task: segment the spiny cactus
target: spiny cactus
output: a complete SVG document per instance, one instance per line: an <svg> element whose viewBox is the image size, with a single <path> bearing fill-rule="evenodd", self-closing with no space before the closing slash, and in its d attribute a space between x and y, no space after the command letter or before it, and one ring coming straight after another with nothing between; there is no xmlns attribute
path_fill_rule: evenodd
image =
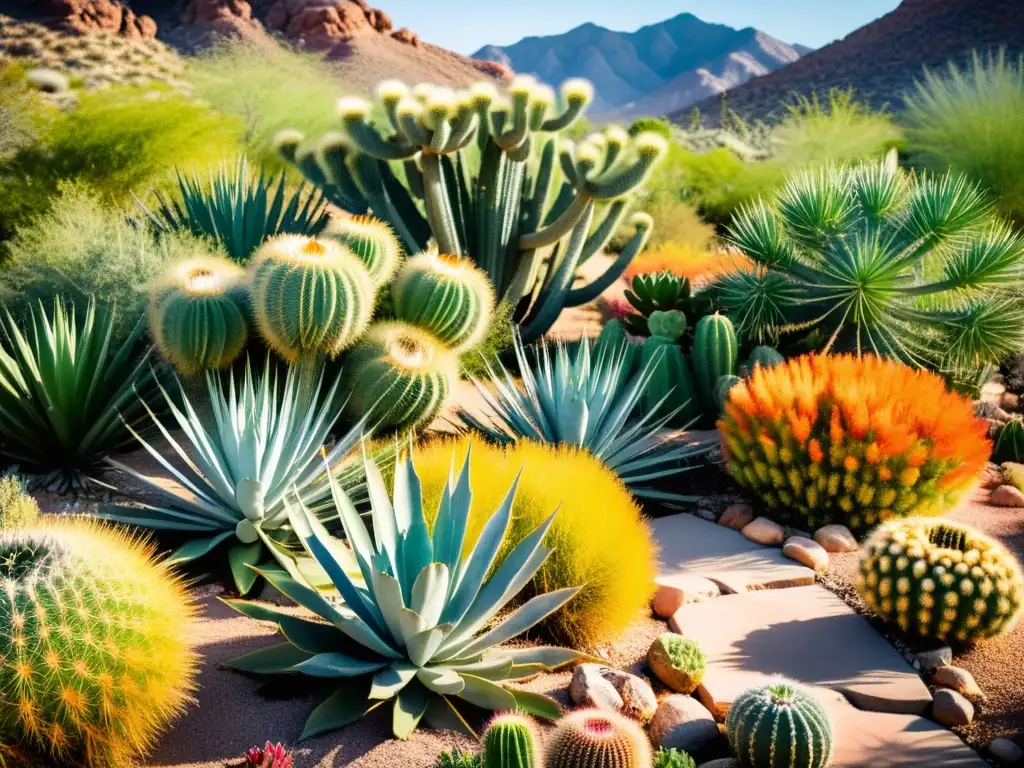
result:
<svg viewBox="0 0 1024 768"><path fill-rule="evenodd" d="M515 714L504 714L493 718L484 735L483 768L543 768L539 750L539 738L535 726L531 720L523 716Z"/></svg>
<svg viewBox="0 0 1024 768"><path fill-rule="evenodd" d="M1004 484L1010 485L1020 490L1024 491L1024 464L1013 462L1004 462L1001 469L1002 480Z"/></svg>
<svg viewBox="0 0 1024 768"><path fill-rule="evenodd" d="M999 428L992 451L992 461L997 463L1010 462L1024 463L1024 421L1017 419L1012 419Z"/></svg>
<svg viewBox="0 0 1024 768"><path fill-rule="evenodd" d="M375 286L380 287L388 283L396 273L402 261L402 249L390 226L386 223L371 216L338 217L329 226L322 236L336 241L346 247L364 263Z"/></svg>
<svg viewBox="0 0 1024 768"><path fill-rule="evenodd" d="M57 763L112 768L122 768L151 746L159 731L184 708L193 687L197 659L187 638L194 609L182 582L161 562L154 561L152 548L127 535L81 518L54 522L29 530L0 532L0 627L0 730L0 741Z"/></svg>
<svg viewBox="0 0 1024 768"><path fill-rule="evenodd" d="M642 412L646 414L675 412L667 426L684 428L694 422L702 413L692 372L687 357L675 342L657 333L647 338L641 349L640 364L641 370L651 365L651 377L642 394Z"/></svg>
<svg viewBox="0 0 1024 768"><path fill-rule="evenodd" d="M862 547L857 589L871 609L909 633L963 643L972 642L1004 633L1013 626L1020 612L1024 585L1019 564L1002 544L972 528L949 521L913 519L889 522L875 531Z"/></svg>
<svg viewBox="0 0 1024 768"><path fill-rule="evenodd" d="M549 742L546 768L648 768L652 762L651 748L647 736L636 723L619 715L592 709L584 709L569 714L558 722Z"/></svg>
<svg viewBox="0 0 1024 768"><path fill-rule="evenodd" d="M674 309L665 311L659 310L652 312L647 321L648 328L652 336L659 336L674 341L682 337L687 327L687 318L683 312Z"/></svg>
<svg viewBox="0 0 1024 768"><path fill-rule="evenodd" d="M726 374L719 377L715 385L714 401L720 413L728 398L728 394L732 387L739 383L742 379L737 375Z"/></svg>
<svg viewBox="0 0 1024 768"><path fill-rule="evenodd" d="M494 307L493 290L485 274L474 266L470 259L429 251L409 259L399 273L392 286L396 315L399 319L427 330L459 354L477 345L487 332Z"/></svg>
<svg viewBox="0 0 1024 768"><path fill-rule="evenodd" d="M372 412L371 424L400 429L428 423L437 415L457 380L458 372L458 356L428 332L402 322L388 322L374 324L348 355L345 366L350 412L357 417Z"/></svg>
<svg viewBox="0 0 1024 768"><path fill-rule="evenodd" d="M349 251L334 241L296 236L281 236L270 240L254 255L250 269L250 291L254 320L269 346L287 360L294 361L304 352L323 352L334 356L349 346L366 330L372 316L375 292L369 273L361 261Z"/></svg>
<svg viewBox="0 0 1024 768"><path fill-rule="evenodd" d="M720 376L736 374L738 355L738 342L736 332L730 319L718 313L704 317L697 323L691 353L696 382L706 411L716 413L715 389Z"/></svg>
<svg viewBox="0 0 1024 768"><path fill-rule="evenodd" d="M376 98L387 119L383 127L371 121L372 104L360 98L342 98L338 107L346 134L328 134L316 145L305 145L303 136L292 130L279 135L276 143L284 158L293 163L339 207L360 215L371 210L391 225L410 254L425 250L432 238L440 251L470 258L487 274L500 300L515 308L514 319L528 344L547 331L563 308L593 300L618 278L647 241L653 222L645 214L632 217L635 232L618 258L601 276L582 286L576 282L580 266L603 248L627 216L630 197L668 148L664 137L652 132L631 137L617 125L590 135L577 145L559 136L578 120L594 96L590 84L574 79L562 84L559 107L554 90L530 78L518 76L502 95L489 83L479 83L464 92L426 85L411 90L399 81L381 83ZM599 220L595 221L598 204L607 202ZM395 164L402 163L404 173L396 173Z"/></svg>
<svg viewBox="0 0 1024 768"><path fill-rule="evenodd" d="M182 373L195 374L205 370L223 368L232 363L244 348L248 334L248 323L239 302L239 291L244 279L244 270L226 258L207 257L187 260L173 265L151 291L149 306L149 326L156 347Z"/></svg>
<svg viewBox="0 0 1024 768"><path fill-rule="evenodd" d="M751 353L746 364L747 371L752 371L758 365L766 367L770 367L784 362L785 358L775 349L769 346L757 346Z"/></svg>
<svg viewBox="0 0 1024 768"><path fill-rule="evenodd" d="M7 475L0 478L0 530L8 530L28 527L36 522L40 513L38 504L34 498L26 493L24 483L16 475Z"/></svg>
<svg viewBox="0 0 1024 768"><path fill-rule="evenodd" d="M746 690L731 703L726 719L726 727L730 744L741 768L825 768L832 758L833 730L831 721L823 706L806 690L791 681L776 679L767 684Z"/></svg>

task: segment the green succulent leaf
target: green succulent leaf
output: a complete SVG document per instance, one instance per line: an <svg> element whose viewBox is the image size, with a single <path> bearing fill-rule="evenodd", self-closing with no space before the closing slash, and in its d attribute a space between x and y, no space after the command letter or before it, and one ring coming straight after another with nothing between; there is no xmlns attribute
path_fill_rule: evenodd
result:
<svg viewBox="0 0 1024 768"><path fill-rule="evenodd" d="M343 727L359 720L367 712L368 706L369 679L365 681L347 681L313 711L304 726L298 741L304 741L330 731Z"/></svg>

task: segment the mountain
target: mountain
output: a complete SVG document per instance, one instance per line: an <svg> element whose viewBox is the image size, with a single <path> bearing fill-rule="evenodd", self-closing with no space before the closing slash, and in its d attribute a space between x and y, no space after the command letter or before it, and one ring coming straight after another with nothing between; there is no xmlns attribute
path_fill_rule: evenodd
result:
<svg viewBox="0 0 1024 768"><path fill-rule="evenodd" d="M731 88L726 95L728 108L747 119L778 119L784 112L784 104L796 95L825 97L832 88L853 89L858 99L876 108L902 109L902 95L913 90L915 81L922 79L925 70L943 71L951 60L961 65L970 62L973 51L987 53L1002 48L1015 59L1024 53L1024 2L1020 0L904 0L896 9L838 41L812 52L781 69ZM714 124L721 113L718 97L697 104L707 124ZM681 123L689 121L692 106L672 113L671 118Z"/></svg>
<svg viewBox="0 0 1024 768"><path fill-rule="evenodd" d="M794 47L752 28L736 29L725 25L707 23L688 12L630 33L616 32L589 22L561 35L526 38L510 46L485 46L473 54L474 58L497 62L517 72L529 73L554 86L569 77L584 77L595 84L596 98L593 112L625 117L664 113L684 107L702 98L763 75L798 59L800 55Z"/></svg>

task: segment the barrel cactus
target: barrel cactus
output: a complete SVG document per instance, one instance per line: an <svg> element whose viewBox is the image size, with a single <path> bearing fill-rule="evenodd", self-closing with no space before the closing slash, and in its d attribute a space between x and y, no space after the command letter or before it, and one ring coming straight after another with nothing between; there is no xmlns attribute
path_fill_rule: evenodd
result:
<svg viewBox="0 0 1024 768"><path fill-rule="evenodd" d="M1024 421L1012 419L1001 426L996 435L992 453L992 461L997 463L1010 462L1024 463Z"/></svg>
<svg viewBox="0 0 1024 768"><path fill-rule="evenodd" d="M371 216L352 216L336 218L323 234L324 239L333 239L347 248L363 262L375 286L380 287L388 283L398 270L402 259L402 249L390 226L384 222Z"/></svg>
<svg viewBox="0 0 1024 768"><path fill-rule="evenodd" d="M269 346L288 361L296 361L303 352L322 352L334 356L348 347L364 332L372 316L375 292L369 273L361 261L348 250L332 240L287 235L271 239L257 251L250 266L250 295L255 323Z"/></svg>
<svg viewBox="0 0 1024 768"><path fill-rule="evenodd" d="M240 301L240 293L245 277L245 271L229 259L218 257L207 257L187 260L173 265L151 291L148 311L150 330L156 346L180 373L196 374L206 370L223 368L231 364L245 347L248 334L248 323Z"/></svg>
<svg viewBox="0 0 1024 768"><path fill-rule="evenodd" d="M372 412L370 423L386 428L402 429L428 423L437 415L458 378L458 360L455 353L426 331L402 322L376 323L351 351L345 365L350 412L357 418Z"/></svg>
<svg viewBox="0 0 1024 768"><path fill-rule="evenodd" d="M736 374L738 355L738 339L732 323L726 316L716 313L704 317L697 323L691 353L695 376L705 409L710 412L716 412L715 395L715 388L720 376Z"/></svg>
<svg viewBox="0 0 1024 768"><path fill-rule="evenodd" d="M503 714L494 718L485 732L483 742L483 768L542 768L539 746L539 738L535 726L531 720L523 716L515 714Z"/></svg>
<svg viewBox="0 0 1024 768"><path fill-rule="evenodd" d="M714 398L720 412L728 398L728 394L732 387L739 383L741 379L739 376L728 374L720 376L715 385L715 393Z"/></svg>
<svg viewBox="0 0 1024 768"><path fill-rule="evenodd" d="M784 357L775 348L768 346L757 346L751 353L746 364L748 371L752 371L757 366L771 367L784 362Z"/></svg>
<svg viewBox="0 0 1024 768"><path fill-rule="evenodd" d="M642 409L645 414L676 412L667 425L674 427L686 427L699 418L702 412L697 397L696 387L687 357L675 342L660 335L651 335L641 348L641 370L651 366L651 378L642 395Z"/></svg>
<svg viewBox="0 0 1024 768"><path fill-rule="evenodd" d="M862 546L857 588L870 608L908 633L962 643L968 643L1005 633L1013 626L1020 612L1024 585L1019 564L1002 544L972 528L949 521L913 519L889 522L878 528Z"/></svg>
<svg viewBox="0 0 1024 768"><path fill-rule="evenodd" d="M730 744L741 768L824 768L830 763L833 741L833 729L831 721L823 706L804 688L788 680L778 679L742 692L731 704L726 719L726 728Z"/></svg>
<svg viewBox="0 0 1024 768"><path fill-rule="evenodd" d="M464 352L477 344L487 332L494 307L493 290L485 274L476 268L468 258L428 251L409 259L399 273L392 286L396 316L401 320L425 329L458 352Z"/></svg>
<svg viewBox="0 0 1024 768"><path fill-rule="evenodd" d="M171 573L165 563L154 561L152 548L127 535L81 518L48 523L38 528L0 532L0 577L5 585L0 602L0 692L0 742L39 756L43 762L115 768L133 764L133 758L147 750L166 723L184 708L193 689L197 658L189 644L187 627L195 613L182 581Z"/></svg>
<svg viewBox="0 0 1024 768"><path fill-rule="evenodd" d="M686 315L681 311L673 309L665 311L658 310L652 313L647 321L649 331L652 336L659 336L674 341L680 339L686 331L687 325Z"/></svg>
<svg viewBox="0 0 1024 768"><path fill-rule="evenodd" d="M547 750L548 754L546 768L648 768L652 763L651 747L646 735L636 723L620 715L593 709L584 709L571 713L560 720L550 738Z"/></svg>

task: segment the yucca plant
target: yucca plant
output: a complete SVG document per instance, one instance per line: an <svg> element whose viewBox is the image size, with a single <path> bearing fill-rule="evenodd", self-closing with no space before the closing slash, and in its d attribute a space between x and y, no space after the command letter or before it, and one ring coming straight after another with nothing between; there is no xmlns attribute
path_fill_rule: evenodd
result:
<svg viewBox="0 0 1024 768"><path fill-rule="evenodd" d="M186 176L178 173L178 199L170 200L158 190L154 192L159 204L154 212L135 199L151 225L159 232L186 230L198 236L210 238L236 262L245 263L256 249L270 237L281 234L316 236L324 230L329 221L325 199L322 193L303 184L292 192L287 187L286 174L282 172L276 181L261 171L257 176L251 173L244 155L233 170L224 164L204 183L198 175Z"/></svg>
<svg viewBox="0 0 1024 768"><path fill-rule="evenodd" d="M363 421L335 442L329 452L322 448L343 406L338 396L338 379L325 389L322 365L290 366L282 378L269 362L261 375L254 376L248 362L242 377L229 373L226 391L220 375L210 371L205 377L212 414L205 416L193 406L183 385L176 397L160 387L171 415L190 445L187 450L152 410L149 415L179 461L170 460L133 428L129 429L149 454L182 486L176 490L111 458L108 462L169 502L167 506L101 506L99 516L115 522L192 535L171 557L172 562L187 562L204 556L219 548L225 551L238 592L248 594L258 575L250 568L282 548L298 548L289 525L285 504L285 493L292 493L319 512L331 498L324 462L332 466L344 460L361 436ZM342 473L342 482L358 491L361 473L349 471Z"/></svg>
<svg viewBox="0 0 1024 768"><path fill-rule="evenodd" d="M468 553L464 548L472 495L468 460L457 477L453 471L440 501L432 530L428 525L410 447L410 453L396 457L393 500L375 463L364 463L373 520L369 531L348 495L334 482L332 486L337 512L351 549L350 558L339 557L339 547L314 514L296 499L287 501L288 518L305 549L331 577L344 605L313 588L287 558L263 575L286 596L317 615L322 621L307 619L258 604L231 600L226 602L247 617L276 622L287 640L231 661L228 667L255 674L293 673L336 680L338 689L309 716L301 738L305 739L348 724L385 702L393 700L393 731L397 738L409 738L433 702L459 717L467 730L473 732L457 708L461 702L491 710L518 710L554 719L561 707L543 695L506 687L505 683L553 669L586 657L577 651L554 647L501 648L501 644L522 634L569 601L579 590L568 588L536 596L499 621L495 617L531 579L552 551L543 543L556 511L492 570L511 521L516 481Z"/></svg>
<svg viewBox="0 0 1024 768"><path fill-rule="evenodd" d="M114 313L98 312L92 300L81 317L76 317L75 309L56 297L50 311L41 303L30 311L23 329L8 311L0 320L0 448L5 458L23 463L29 470L42 472L41 485L61 493L84 491L90 478L100 471L105 456L132 448L131 429L141 430L140 420L145 418L144 401L154 394L149 348L139 341L143 328L141 321L119 348L113 345Z"/></svg>
<svg viewBox="0 0 1024 768"><path fill-rule="evenodd" d="M665 397L637 418L632 418L655 372L661 356L653 355L636 375L628 372L633 363L628 344L598 345L584 339L574 356L565 342L535 345L529 357L520 337L515 339L515 352L522 379L521 386L500 360L488 365L490 384L472 379L490 412L485 420L462 408L456 413L463 424L498 443L511 443L521 439L579 446L588 450L618 474L633 494L641 498L688 502L692 498L657 487L667 479L692 468L690 461L707 451L710 446L688 438L686 433L666 428L680 409L664 407Z"/></svg>
<svg viewBox="0 0 1024 768"><path fill-rule="evenodd" d="M816 332L820 351L871 352L919 367L964 371L1004 359L1024 343L1024 308L1013 294L1024 278L1024 243L1019 234L992 219L988 199L976 185L957 175L908 174L898 169L894 152L884 162L853 167L833 167L796 173L773 199L745 206L732 223L731 240L758 265L754 271L733 273L719 279L719 296L742 334L762 344L787 333Z"/></svg>

